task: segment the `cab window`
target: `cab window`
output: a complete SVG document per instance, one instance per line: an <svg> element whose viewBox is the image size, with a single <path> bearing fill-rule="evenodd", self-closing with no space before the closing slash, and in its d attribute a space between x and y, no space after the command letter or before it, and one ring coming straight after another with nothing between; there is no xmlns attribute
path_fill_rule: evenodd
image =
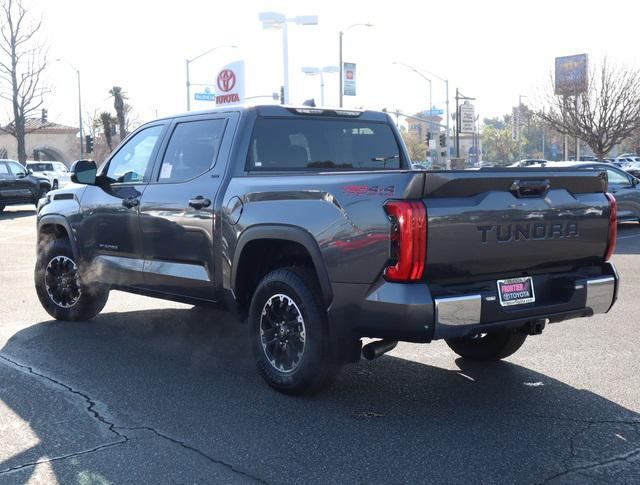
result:
<svg viewBox="0 0 640 485"><path fill-rule="evenodd" d="M26 169L20 164L16 162L10 162L8 163L10 171L13 175L17 176L22 175L22 176L26 175Z"/></svg>
<svg viewBox="0 0 640 485"><path fill-rule="evenodd" d="M133 136L111 159L108 166L106 176L111 183L140 183L144 181L151 169L151 158L164 126L158 125L143 129Z"/></svg>
<svg viewBox="0 0 640 485"><path fill-rule="evenodd" d="M163 158L162 164L158 178L160 182L181 182L192 179L210 169L215 163L224 132L226 119L213 119L177 123L172 135Z"/></svg>
<svg viewBox="0 0 640 485"><path fill-rule="evenodd" d="M623 174L613 169L607 168L608 182L611 184L630 184L629 178Z"/></svg>

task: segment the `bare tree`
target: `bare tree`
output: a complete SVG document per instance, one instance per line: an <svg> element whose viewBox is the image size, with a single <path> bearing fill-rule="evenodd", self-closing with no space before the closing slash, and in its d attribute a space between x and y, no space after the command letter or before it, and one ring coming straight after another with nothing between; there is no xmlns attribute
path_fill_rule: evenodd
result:
<svg viewBox="0 0 640 485"><path fill-rule="evenodd" d="M41 26L41 21L31 21L22 0L0 0L0 97L11 104L12 112L9 123L2 130L16 137L18 150L18 160L23 163L27 160L25 138L27 133L43 128L42 123L27 124L27 120L38 112L43 107L43 98L47 91L42 85L41 76L46 66L46 56L42 45L37 42L37 35Z"/></svg>
<svg viewBox="0 0 640 485"><path fill-rule="evenodd" d="M599 68L590 73L586 91L576 95L548 95L546 101L547 107L536 114L560 134L579 138L588 144L599 160L609 153L612 148L631 136L634 131L640 128L640 72L636 69L626 69L609 65L605 59Z"/></svg>

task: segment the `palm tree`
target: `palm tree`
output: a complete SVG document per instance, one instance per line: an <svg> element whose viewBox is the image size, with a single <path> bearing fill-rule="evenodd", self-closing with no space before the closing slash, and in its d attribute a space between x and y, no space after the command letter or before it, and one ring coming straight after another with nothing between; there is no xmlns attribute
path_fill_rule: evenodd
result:
<svg viewBox="0 0 640 485"><path fill-rule="evenodd" d="M127 99L126 93L118 86L113 86L109 93L114 99L114 107L116 111L116 115L118 122L119 131L120 135L120 140L124 139L126 135L125 103L124 100Z"/></svg>
<svg viewBox="0 0 640 485"><path fill-rule="evenodd" d="M101 112L100 115L100 119L104 132L105 139L110 151L112 149L112 127L111 123L113 118L109 112Z"/></svg>

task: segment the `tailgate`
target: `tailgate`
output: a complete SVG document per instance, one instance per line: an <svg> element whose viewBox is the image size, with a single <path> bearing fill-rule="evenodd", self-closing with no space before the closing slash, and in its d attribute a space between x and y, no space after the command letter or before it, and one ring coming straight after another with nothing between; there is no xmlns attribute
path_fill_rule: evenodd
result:
<svg viewBox="0 0 640 485"><path fill-rule="evenodd" d="M584 265L601 263L607 248L609 233L610 207L605 193L607 185L606 174L598 171L567 169L504 169L499 170L436 172L427 174L423 194L428 216L428 234L425 278L431 282L443 284L484 280L488 278L527 275L564 271Z"/></svg>

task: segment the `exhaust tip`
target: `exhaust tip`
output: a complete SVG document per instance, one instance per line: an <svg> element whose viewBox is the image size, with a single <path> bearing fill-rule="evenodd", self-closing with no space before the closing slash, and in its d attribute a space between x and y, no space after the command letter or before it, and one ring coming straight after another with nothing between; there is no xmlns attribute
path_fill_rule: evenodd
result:
<svg viewBox="0 0 640 485"><path fill-rule="evenodd" d="M397 345L398 341L390 340L377 340L379 341L372 342L364 346L362 350L362 354L365 359L369 360L373 360L394 349Z"/></svg>

